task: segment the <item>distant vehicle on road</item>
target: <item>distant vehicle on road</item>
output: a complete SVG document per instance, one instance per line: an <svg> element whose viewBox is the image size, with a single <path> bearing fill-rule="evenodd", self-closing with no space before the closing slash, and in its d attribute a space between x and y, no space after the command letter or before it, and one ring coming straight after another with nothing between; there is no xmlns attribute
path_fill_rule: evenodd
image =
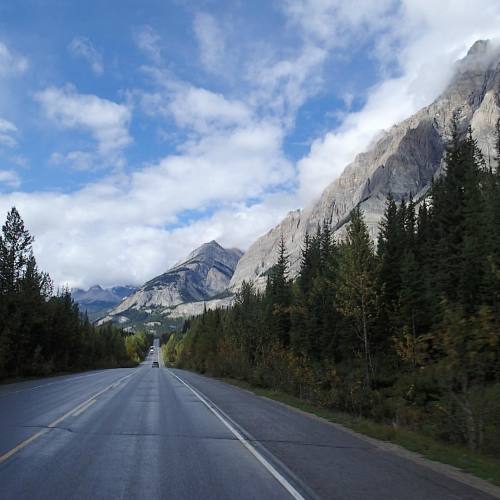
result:
<svg viewBox="0 0 500 500"><path fill-rule="evenodd" d="M152 367L156 367L159 368L159 362L157 361L153 361L152 363Z"/></svg>

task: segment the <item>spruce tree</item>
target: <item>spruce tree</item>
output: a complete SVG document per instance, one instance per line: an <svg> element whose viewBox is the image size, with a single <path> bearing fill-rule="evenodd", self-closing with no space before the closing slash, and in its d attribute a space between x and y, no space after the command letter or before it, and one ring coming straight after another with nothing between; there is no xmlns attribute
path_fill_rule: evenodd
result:
<svg viewBox="0 0 500 500"><path fill-rule="evenodd" d="M377 284L379 300L378 315L378 338L381 343L389 341L395 327L395 321L398 316L397 311L398 302L401 286L401 266L405 243L404 220L406 212L403 202L399 209L392 195L389 193L384 214L379 225L379 231L377 249L379 264L377 276Z"/></svg>
<svg viewBox="0 0 500 500"><path fill-rule="evenodd" d="M370 387L373 379L373 365L371 343L372 327L375 314L376 299L375 282L375 258L373 245L360 208L356 207L351 213L350 221L345 242L341 246L339 261L339 273L338 296L339 309L349 321L354 333L361 344L361 350L363 354L363 365L366 387Z"/></svg>
<svg viewBox="0 0 500 500"><path fill-rule="evenodd" d="M289 260L283 236L282 235L279 242L277 263L270 270L266 292L266 299L268 306L268 317L270 321L271 334L275 336L283 345L288 345L290 338L290 316L291 294L291 285L288 278L289 268Z"/></svg>

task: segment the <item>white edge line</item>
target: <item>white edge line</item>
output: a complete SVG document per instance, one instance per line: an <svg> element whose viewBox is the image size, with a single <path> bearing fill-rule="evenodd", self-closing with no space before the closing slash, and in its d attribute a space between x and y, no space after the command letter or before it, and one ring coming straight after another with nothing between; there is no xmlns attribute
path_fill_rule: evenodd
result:
<svg viewBox="0 0 500 500"><path fill-rule="evenodd" d="M229 430L240 442L268 471L285 489L291 496L297 500L306 500L293 486L248 440L223 417L214 403L211 404L196 390L170 370L167 371L185 386L211 411Z"/></svg>

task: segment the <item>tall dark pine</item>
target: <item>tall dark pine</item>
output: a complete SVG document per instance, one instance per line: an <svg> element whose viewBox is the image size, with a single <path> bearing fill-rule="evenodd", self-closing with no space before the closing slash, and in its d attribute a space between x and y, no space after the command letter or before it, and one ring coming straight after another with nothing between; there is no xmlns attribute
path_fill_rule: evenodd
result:
<svg viewBox="0 0 500 500"><path fill-rule="evenodd" d="M2 228L2 234L0 237L0 294L7 294L15 291L17 284L24 272L27 264L32 254L32 248L33 238L25 228L24 223L15 207L13 207L7 216L6 221Z"/></svg>
<svg viewBox="0 0 500 500"><path fill-rule="evenodd" d="M301 262L300 269L298 277L298 282L300 290L305 296L309 292L312 282L314 269L312 260L311 243L311 238L309 234L310 233L306 233L304 240L303 246L301 250Z"/></svg>
<svg viewBox="0 0 500 500"><path fill-rule="evenodd" d="M485 303L488 298L488 294L485 288L487 254L486 213L486 204L484 188L486 172L484 161L476 142L472 137L472 133L469 129L469 135L462 145L465 167L463 193L464 202L463 213L463 232L462 265L459 298L463 305L465 311L470 314L476 311L478 307Z"/></svg>
<svg viewBox="0 0 500 500"><path fill-rule="evenodd" d="M462 268L462 260L464 205L464 188L467 156L464 152L464 147L458 129L458 122L454 120L452 126L452 140L446 151L444 160L446 167L445 174L435 181L432 188L432 209L431 213L434 235L434 268L433 272L434 284L439 300L444 299L454 302L458 299Z"/></svg>
<svg viewBox="0 0 500 500"><path fill-rule="evenodd" d="M284 345L288 345L290 340L290 316L291 294L291 285L288 278L289 268L289 260L283 236L281 236L278 251L278 259L276 265L271 269L266 290L266 299L268 306L268 312L270 316L271 333Z"/></svg>
<svg viewBox="0 0 500 500"><path fill-rule="evenodd" d="M378 281L377 285L379 297L378 327L380 340L389 338L394 328L394 324L401 286L401 265L405 245L404 222L406 211L403 202L399 209L392 195L389 193L384 214L379 227L379 233L377 246L379 261Z"/></svg>
<svg viewBox="0 0 500 500"><path fill-rule="evenodd" d="M360 208L356 207L351 213L351 220L347 230L347 237L341 248L339 262L338 299L339 309L349 321L353 331L360 342L363 361L366 387L371 386L374 371L371 341L376 302L375 275L375 258L373 246Z"/></svg>

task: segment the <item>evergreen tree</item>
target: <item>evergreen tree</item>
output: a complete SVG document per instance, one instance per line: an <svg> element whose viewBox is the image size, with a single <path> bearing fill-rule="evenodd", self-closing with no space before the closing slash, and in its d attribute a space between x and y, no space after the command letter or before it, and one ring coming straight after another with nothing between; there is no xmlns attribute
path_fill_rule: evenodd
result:
<svg viewBox="0 0 500 500"><path fill-rule="evenodd" d="M381 328L387 330L390 325L389 319L394 317L397 307L401 284L401 265L404 248L404 219L405 215L404 202L399 210L392 194L388 194L385 211L380 223L377 248L379 261L378 280L378 286L380 298L380 309L379 314L380 318Z"/></svg>
<svg viewBox="0 0 500 500"><path fill-rule="evenodd" d="M291 285L288 278L289 268L289 258L286 249L283 236L281 236L278 249L278 258L277 262L270 271L266 293L266 299L268 306L268 315L271 334L276 338L284 345L288 345L290 340L290 316L291 294Z"/></svg>
<svg viewBox="0 0 500 500"><path fill-rule="evenodd" d="M339 307L344 316L349 320L355 334L360 341L363 354L365 381L366 386L370 388L373 375L372 353L370 344L372 331L371 331L375 313L376 294L375 289L375 259L373 246L360 208L356 207L351 213L350 222L348 227L346 240L341 247L339 265L339 273L338 296Z"/></svg>
<svg viewBox="0 0 500 500"><path fill-rule="evenodd" d="M432 221L435 238L434 245L434 268L433 272L435 289L440 300L445 299L455 302L458 297L460 288L462 264L464 206L464 186L467 166L467 162L470 158L469 151L469 145L464 145L460 138L457 119L452 122L452 140L446 151L444 160L446 167L445 174L435 181L432 188Z"/></svg>
<svg viewBox="0 0 500 500"><path fill-rule="evenodd" d="M2 228L2 234L0 237L0 294L7 294L15 291L16 287L26 268L28 262L32 256L32 248L33 238L26 229L17 209L13 207L7 216L6 221Z"/></svg>

